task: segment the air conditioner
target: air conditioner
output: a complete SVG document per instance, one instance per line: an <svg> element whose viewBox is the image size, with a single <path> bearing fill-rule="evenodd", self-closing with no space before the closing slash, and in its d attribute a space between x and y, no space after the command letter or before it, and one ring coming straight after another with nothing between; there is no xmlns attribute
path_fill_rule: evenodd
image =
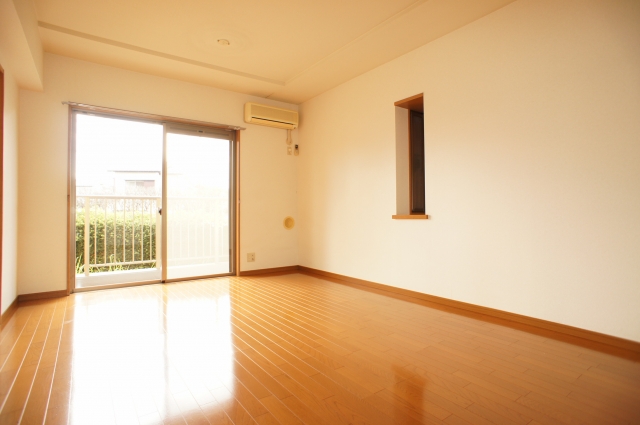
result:
<svg viewBox="0 0 640 425"><path fill-rule="evenodd" d="M286 129L295 129L298 125L298 112L291 110L253 103L246 103L244 111L244 120L248 123L268 126Z"/></svg>

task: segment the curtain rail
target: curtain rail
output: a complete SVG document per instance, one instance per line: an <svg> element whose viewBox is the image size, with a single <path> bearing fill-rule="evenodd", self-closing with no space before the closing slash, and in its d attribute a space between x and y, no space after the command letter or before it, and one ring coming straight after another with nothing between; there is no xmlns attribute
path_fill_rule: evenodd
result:
<svg viewBox="0 0 640 425"><path fill-rule="evenodd" d="M186 119L161 115L124 110L119 109L85 104L67 101L63 101L62 105L68 105L76 110L82 110L92 112L109 114L149 120L164 123L176 123L221 129L229 131L246 130L246 128L237 126Z"/></svg>

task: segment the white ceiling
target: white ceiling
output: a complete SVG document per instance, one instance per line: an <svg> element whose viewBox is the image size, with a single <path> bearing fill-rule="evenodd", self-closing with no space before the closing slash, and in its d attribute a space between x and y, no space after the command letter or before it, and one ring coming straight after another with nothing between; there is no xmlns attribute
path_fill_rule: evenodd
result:
<svg viewBox="0 0 640 425"><path fill-rule="evenodd" d="M167 0L35 0L41 37L45 51L118 67L227 89L294 103L300 103L492 12L515 0L324 0L320 1L282 0L184 0L180 2ZM217 39L228 39L231 45L224 47L217 43Z"/></svg>

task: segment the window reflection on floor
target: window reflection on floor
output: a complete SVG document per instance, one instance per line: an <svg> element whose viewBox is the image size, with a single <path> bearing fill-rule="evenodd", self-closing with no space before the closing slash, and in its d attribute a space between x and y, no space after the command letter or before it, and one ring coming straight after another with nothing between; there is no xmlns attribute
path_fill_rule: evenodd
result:
<svg viewBox="0 0 640 425"><path fill-rule="evenodd" d="M179 415L185 404L194 403L199 388L211 390L224 386L232 395L234 387L234 353L231 341L231 311L228 284L221 284L219 279L214 287L189 287L181 284L165 285L152 285L105 292L77 294L65 326L71 326L73 338L69 424L138 423L136 418L148 416L160 419ZM135 291L137 298L131 298L131 291Z"/></svg>

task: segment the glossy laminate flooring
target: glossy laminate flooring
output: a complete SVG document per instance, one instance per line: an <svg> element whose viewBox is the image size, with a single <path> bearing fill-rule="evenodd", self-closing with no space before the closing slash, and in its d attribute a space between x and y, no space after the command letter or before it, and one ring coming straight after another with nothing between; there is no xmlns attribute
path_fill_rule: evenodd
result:
<svg viewBox="0 0 640 425"><path fill-rule="evenodd" d="M83 293L20 306L0 335L0 424L262 424L479 424L609 424L640 423L640 364L634 361L468 317L300 274L263 277L224 278Z"/></svg>

